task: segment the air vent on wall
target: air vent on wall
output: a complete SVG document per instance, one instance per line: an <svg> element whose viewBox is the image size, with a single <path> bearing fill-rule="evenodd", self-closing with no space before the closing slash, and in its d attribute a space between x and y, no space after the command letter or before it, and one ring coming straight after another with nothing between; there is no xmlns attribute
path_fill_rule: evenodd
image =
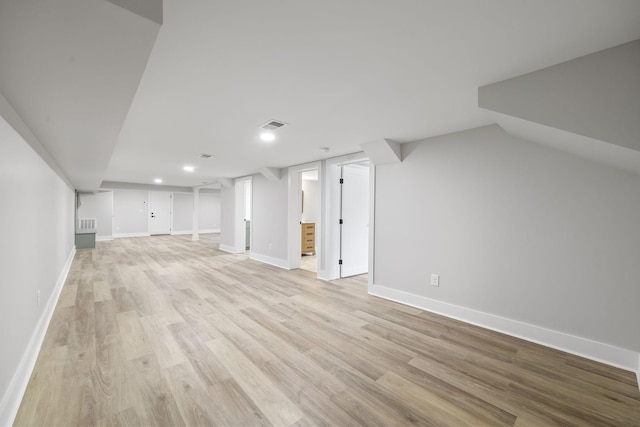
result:
<svg viewBox="0 0 640 427"><path fill-rule="evenodd" d="M260 128L269 131L274 131L286 125L286 123L280 121L274 120L270 120L270 121L260 126Z"/></svg>

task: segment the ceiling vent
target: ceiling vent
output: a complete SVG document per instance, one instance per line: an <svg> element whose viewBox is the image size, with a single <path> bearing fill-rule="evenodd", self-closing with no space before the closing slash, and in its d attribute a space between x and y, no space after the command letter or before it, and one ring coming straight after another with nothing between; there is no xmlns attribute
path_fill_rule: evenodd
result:
<svg viewBox="0 0 640 427"><path fill-rule="evenodd" d="M270 121L260 126L260 128L265 130L268 131L275 131L282 127L286 125L286 123L280 121L274 120L270 120Z"/></svg>

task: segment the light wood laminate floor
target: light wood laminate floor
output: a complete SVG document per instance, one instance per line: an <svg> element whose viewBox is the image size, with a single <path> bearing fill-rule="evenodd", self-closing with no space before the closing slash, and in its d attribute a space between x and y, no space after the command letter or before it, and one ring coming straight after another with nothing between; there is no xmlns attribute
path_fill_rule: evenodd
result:
<svg viewBox="0 0 640 427"><path fill-rule="evenodd" d="M634 374L368 295L364 277L331 282L318 281L310 271L286 271L250 260L246 257L217 251L217 235L203 235L199 242L192 242L190 235L123 239L98 243L97 250L78 250L16 420L16 425L106 426L127 425L347 426L440 425L463 426L640 425L640 395Z"/></svg>

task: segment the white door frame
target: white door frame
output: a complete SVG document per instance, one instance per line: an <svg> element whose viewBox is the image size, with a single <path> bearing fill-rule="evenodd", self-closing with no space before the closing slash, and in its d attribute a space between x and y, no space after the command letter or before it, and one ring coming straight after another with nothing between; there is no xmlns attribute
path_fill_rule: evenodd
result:
<svg viewBox="0 0 640 427"><path fill-rule="evenodd" d="M342 261L340 268L340 277L344 278L369 272L368 262L369 210L368 198L369 194L370 162L341 164L339 168L344 182L341 186L341 217L343 221L340 236L341 240L340 257ZM356 185L355 181L360 179L366 180L366 186L361 186L355 194L353 190ZM358 197L366 197L367 205L362 205L362 201L358 202ZM360 230L356 239L352 234ZM366 245L362 245L360 238L364 238ZM359 223L356 219L361 220L365 223Z"/></svg>
<svg viewBox="0 0 640 427"><path fill-rule="evenodd" d="M302 202L301 195L302 187L301 176L302 172L313 170L318 170L318 191L320 195L322 205L322 196L324 185L322 162L318 161L300 165L292 166L288 168L288 257L288 269L296 269L300 268L301 262L301 206ZM321 238L323 234L322 222L323 216L322 208L320 210L320 215L316 225L316 251L318 270L318 277L320 277L319 271L323 259Z"/></svg>
<svg viewBox="0 0 640 427"><path fill-rule="evenodd" d="M327 280L334 280L340 278L340 271L338 262L340 253L340 229L338 221L340 216L340 193L339 182L340 172L339 167L346 164L357 163L370 160L364 152L352 154L325 160L325 192L322 204L325 235L325 254L326 264L321 276L319 267L318 277ZM370 165L369 188L369 261L368 283L370 292L374 280L375 220L375 166L371 161Z"/></svg>
<svg viewBox="0 0 640 427"><path fill-rule="evenodd" d="M251 189L251 215L253 212L253 195L252 176L240 178L234 180L235 201L234 220L234 249L235 253L246 253L246 230L245 215L246 207L244 189L244 184L248 182ZM253 227L253 220L250 224L250 245L249 254L251 251L253 235L252 229Z"/></svg>

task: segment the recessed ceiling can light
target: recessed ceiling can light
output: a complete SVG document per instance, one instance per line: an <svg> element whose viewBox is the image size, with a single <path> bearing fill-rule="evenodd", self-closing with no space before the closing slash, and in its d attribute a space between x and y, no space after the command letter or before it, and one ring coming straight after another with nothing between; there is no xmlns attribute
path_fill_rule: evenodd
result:
<svg viewBox="0 0 640 427"><path fill-rule="evenodd" d="M184 166L183 169L188 172L192 172L196 169L192 166Z"/></svg>
<svg viewBox="0 0 640 427"><path fill-rule="evenodd" d="M164 181L160 178L156 178L155 180L154 178L154 182L158 184L162 183Z"/></svg>
<svg viewBox="0 0 640 427"><path fill-rule="evenodd" d="M261 140L265 142L271 142L275 140L275 134L269 131L263 131L265 132L261 132L260 137Z"/></svg>

